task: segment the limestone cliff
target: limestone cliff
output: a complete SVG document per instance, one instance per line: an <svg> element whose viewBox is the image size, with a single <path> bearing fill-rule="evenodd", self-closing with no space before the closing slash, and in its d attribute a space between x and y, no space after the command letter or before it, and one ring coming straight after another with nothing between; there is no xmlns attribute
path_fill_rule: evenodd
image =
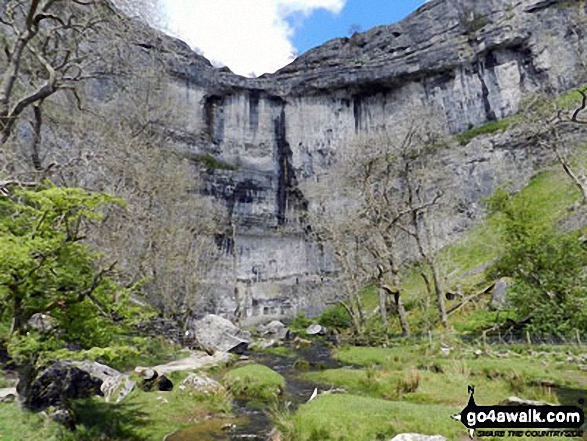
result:
<svg viewBox="0 0 587 441"><path fill-rule="evenodd" d="M393 119L415 103L436 107L446 115L446 130L453 133L516 113L524 97L540 90L556 94L585 82L583 29L578 24L586 12L585 3L553 0L435 0L426 4L399 24L378 27L349 38L336 39L306 53L276 73L252 80L237 76L224 69L215 69L204 62L178 62L175 58L169 60L169 93L190 110L183 121L169 121L178 148L190 152L208 153L236 167L237 171L214 171L206 179L206 191L225 204L237 226L235 247L237 275L227 271L218 285L218 295L225 300L219 307L228 313L233 307L235 278L247 317L253 320L259 316L276 316L319 307L324 278L335 268L329 258L307 239L301 217L308 201L297 185L319 174L335 161L337 148L360 133L392 128ZM535 172L524 141L504 134L444 152L443 164L447 169L447 184L457 197L453 215L443 225L442 237L449 238L467 229L479 214L478 201L508 179L522 185Z"/></svg>
<svg viewBox="0 0 587 441"><path fill-rule="evenodd" d="M180 112L161 125L171 149L187 154L213 157L219 166L210 168L204 177L204 192L224 206L235 232L218 238L217 245L225 251L225 263L211 277L215 292L214 312L232 314L238 301L247 321L291 315L298 311L317 312L329 290L336 268L328 253L308 238L304 212L311 201L300 188L300 183L315 179L336 161L338 148L360 134L394 129L394 121L416 103L440 110L447 133L456 133L488 121L501 119L516 113L524 97L541 90L555 94L587 82L584 31L580 24L587 16L586 2L562 0L431 0L399 24L379 27L346 38L335 39L303 55L277 73L253 79L233 75L228 69L217 69L183 43L141 26L129 42L130 50L154 56L163 61L166 71L165 96ZM445 170L442 185L450 191L453 205L437 227L440 242L447 243L471 226L481 213L478 202L505 181L515 181L519 187L529 180L541 158L529 154L528 141L509 132L495 137L476 140L465 147L454 144L439 154L439 162ZM99 97L109 85L100 83L93 92Z"/></svg>

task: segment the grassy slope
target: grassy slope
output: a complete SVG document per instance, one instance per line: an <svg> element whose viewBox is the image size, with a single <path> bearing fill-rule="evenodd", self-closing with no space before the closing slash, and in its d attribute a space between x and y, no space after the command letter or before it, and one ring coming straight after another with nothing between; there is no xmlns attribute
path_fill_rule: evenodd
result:
<svg viewBox="0 0 587 441"><path fill-rule="evenodd" d="M488 284L483 271L467 275L468 272L489 263L498 256L502 248L498 216L491 216L469 231L459 241L440 250L437 258L443 275L445 275L445 288L453 289L460 284L466 294L473 293ZM566 209L579 199L580 194L560 167L554 167L536 175L527 186L515 196L516 203L530 207L535 224L553 226L570 213ZM426 287L419 273L407 267L404 272L404 288L407 293L408 308L426 296ZM486 311L473 313L477 315L470 318L474 321L470 324L468 313L455 315L452 323L457 329L462 331L475 329L475 322L482 326L491 318ZM378 307L378 292L372 287L367 287L362 293L365 309L370 312ZM421 312L416 308L409 313L410 324L414 328L418 329L423 318ZM399 332L399 326L396 322L394 331Z"/></svg>
<svg viewBox="0 0 587 441"><path fill-rule="evenodd" d="M481 405L496 404L511 395L553 403L576 404L579 398L587 399L587 378L574 366L557 360L556 356L539 358L511 353L503 359L488 355L477 356L468 348L456 349L446 357L425 346L404 345L391 348L345 348L336 355L342 362L365 366L359 370L337 369L303 374L308 378L336 387L345 387L350 394L323 396L301 407L293 418L295 440L341 440L369 441L377 439L377 435L384 434L390 439L394 433L412 432L427 434L440 434L452 440L465 439L462 425L450 419L450 415L461 411L467 400L467 385L475 384L477 403ZM415 391L397 394L397 386L409 376L419 376L419 383ZM564 359L567 351L580 352L579 348L558 348L558 356ZM558 389L541 386L546 380L562 387ZM527 348L520 347L518 352L525 353Z"/></svg>

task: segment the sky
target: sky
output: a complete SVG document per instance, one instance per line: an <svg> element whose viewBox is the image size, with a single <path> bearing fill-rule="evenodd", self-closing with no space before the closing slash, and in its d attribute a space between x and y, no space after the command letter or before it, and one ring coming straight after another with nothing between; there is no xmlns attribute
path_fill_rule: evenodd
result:
<svg viewBox="0 0 587 441"><path fill-rule="evenodd" d="M290 63L299 55L333 38L350 36L353 30L366 30L378 25L395 23L408 15L426 2L426 0L160 0L164 9L167 31L183 40L204 55L216 66L227 66L235 73L247 76L257 76L267 72L271 73Z"/></svg>

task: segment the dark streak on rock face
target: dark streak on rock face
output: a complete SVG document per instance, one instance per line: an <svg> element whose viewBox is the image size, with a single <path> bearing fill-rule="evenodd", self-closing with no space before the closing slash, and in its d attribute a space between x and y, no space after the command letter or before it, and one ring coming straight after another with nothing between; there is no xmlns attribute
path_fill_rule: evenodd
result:
<svg viewBox="0 0 587 441"><path fill-rule="evenodd" d="M278 171L278 183L276 201L277 207L276 214L278 225L285 225L287 222L287 213L288 209L292 209L306 211L308 207L308 202L299 188L296 173L292 164L293 153L287 140L286 131L286 119L285 106L283 104L280 116L274 119L274 127L277 165Z"/></svg>
<svg viewBox="0 0 587 441"><path fill-rule="evenodd" d="M204 112L206 131L211 142L218 144L222 142L224 138L224 98L219 96L208 96L204 103Z"/></svg>
<svg viewBox="0 0 587 441"><path fill-rule="evenodd" d="M259 123L259 112L260 90L254 89L249 91L249 126L251 131L253 132L257 131Z"/></svg>

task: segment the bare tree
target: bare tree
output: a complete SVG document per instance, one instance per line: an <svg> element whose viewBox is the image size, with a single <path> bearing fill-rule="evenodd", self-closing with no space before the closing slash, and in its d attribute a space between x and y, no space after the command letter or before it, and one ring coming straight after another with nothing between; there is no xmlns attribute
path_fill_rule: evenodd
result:
<svg viewBox="0 0 587 441"><path fill-rule="evenodd" d="M379 290L379 312L384 326L389 327L389 310L397 315L404 336L411 335L403 298L405 294L401 277L403 266L416 259L420 259L432 274L430 294L435 295L442 325L446 327L448 322L444 300L441 275L435 256L437 251L432 224L427 218L437 206L443 193L435 190L435 169L429 158L434 155L434 149L441 144L436 115L422 108L414 108L400 121L395 121L393 132L389 131L361 138L341 150L338 164L333 168L327 185L329 197L335 189L352 202L351 209L343 213L344 222L332 222L335 218L331 212L324 213L321 228L329 230L328 238L332 244L338 234L345 239L341 241L343 249L348 249L353 240L360 245L352 265L342 266L343 271L366 274ZM360 284L358 288L348 287L356 292L360 289ZM334 198L340 200L340 194Z"/></svg>
<svg viewBox="0 0 587 441"><path fill-rule="evenodd" d="M587 107L587 89L580 89L576 91L577 99L573 104L562 105L560 101L543 95L534 96L523 108L520 128L528 133L542 150L551 152L568 177L581 194L581 204L587 204L587 171L581 168L580 164L575 164L573 160L576 143L563 134L571 132L573 128L587 127L587 119L585 115Z"/></svg>
<svg viewBox="0 0 587 441"><path fill-rule="evenodd" d="M356 204L346 193L346 189L340 182L341 175L333 174L303 184L304 194L312 201L309 208L307 221L311 225L313 238L324 247L327 253L332 253L340 270L339 278L345 299L339 302L348 312L352 320L355 332L362 333L366 322L365 314L359 292L366 282L365 274L360 263L362 250L357 247L359 226L354 215Z"/></svg>
<svg viewBox="0 0 587 441"><path fill-rule="evenodd" d="M3 49L4 61L4 72L0 80L0 145L4 145L12 133L16 123L27 109L34 108L35 129L34 154L38 144L38 137L42 120L42 104L50 96L61 90L74 90L77 83L95 75L88 72L88 67L96 62L96 54L90 49L95 33L104 18L103 9L109 6L107 2L98 0L86 2L74 0L65 2L58 0L36 0L24 1L10 0L3 3L3 8L0 12L0 31L7 41Z"/></svg>

